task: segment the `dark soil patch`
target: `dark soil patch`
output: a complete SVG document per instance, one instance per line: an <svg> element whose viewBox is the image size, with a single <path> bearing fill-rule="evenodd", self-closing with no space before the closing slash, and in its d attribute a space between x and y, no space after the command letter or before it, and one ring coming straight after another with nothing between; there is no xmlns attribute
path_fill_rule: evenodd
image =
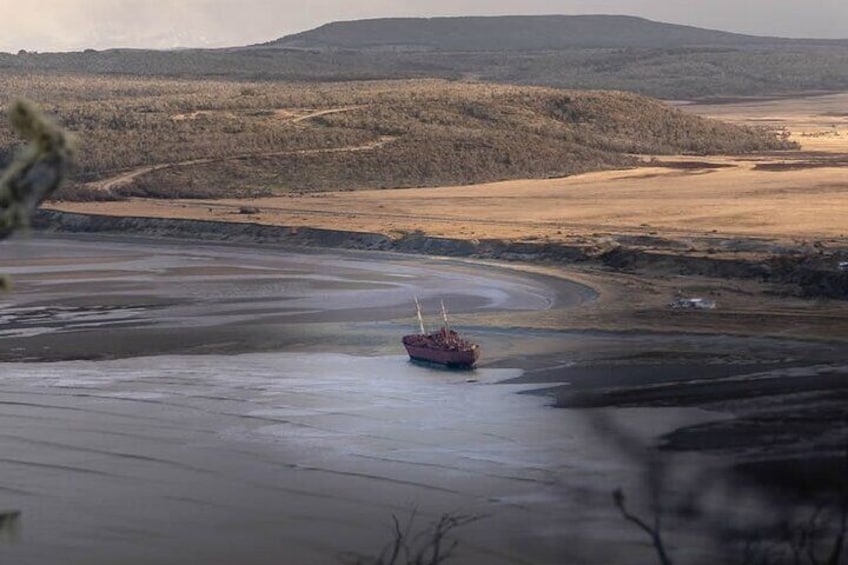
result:
<svg viewBox="0 0 848 565"><path fill-rule="evenodd" d="M657 161L646 162L646 166L651 166L662 167L672 169L688 170L707 169L712 169L731 168L736 166L732 164L708 162L706 161Z"/></svg>
<svg viewBox="0 0 848 565"><path fill-rule="evenodd" d="M788 161L775 163L759 163L754 166L754 170L771 171L782 171L808 169L816 168L837 167L844 167L848 166L848 158L835 158L833 159Z"/></svg>

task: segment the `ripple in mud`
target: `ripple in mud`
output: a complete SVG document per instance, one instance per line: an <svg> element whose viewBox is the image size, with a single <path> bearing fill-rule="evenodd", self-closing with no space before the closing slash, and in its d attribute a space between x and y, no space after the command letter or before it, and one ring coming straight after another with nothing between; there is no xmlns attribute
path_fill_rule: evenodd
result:
<svg viewBox="0 0 848 565"><path fill-rule="evenodd" d="M84 329L109 327L132 321L137 325L138 319L150 307L140 305L138 306L107 306L85 307L58 306L18 307L7 308L0 312L0 337L25 337L53 333L74 331Z"/></svg>

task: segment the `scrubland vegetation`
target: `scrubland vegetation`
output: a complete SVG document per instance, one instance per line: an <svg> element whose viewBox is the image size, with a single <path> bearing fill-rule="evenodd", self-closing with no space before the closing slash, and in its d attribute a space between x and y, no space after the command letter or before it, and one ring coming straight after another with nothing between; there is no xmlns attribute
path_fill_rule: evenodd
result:
<svg viewBox="0 0 848 565"><path fill-rule="evenodd" d="M757 96L829 90L834 91L848 89L848 41L765 38L719 32L619 16L543 17L439 18L431 20L372 20L356 22L338 22L264 44L230 49L161 51L117 49L104 51L87 50L77 53L0 53L0 70L7 72L71 72L87 74L196 78L220 77L233 80L292 81L339 81L436 77L453 80L473 79L487 82L551 86L563 88L626 90L664 99L682 99L737 96Z"/></svg>
<svg viewBox="0 0 848 565"><path fill-rule="evenodd" d="M14 94L28 96L43 105L81 139L79 166L71 183L59 195L65 199L109 199L132 195L160 197L228 197L328 190L465 184L507 179L559 177L590 171L635 166L639 161L636 154L721 154L792 148L791 144L763 130L734 126L686 114L665 104L635 94L464 83L428 80L317 84L291 84L197 80L177 80L49 74L35 75L11 74L3 84L2 99L6 103ZM16 141L8 130L0 130L0 151L10 155Z"/></svg>

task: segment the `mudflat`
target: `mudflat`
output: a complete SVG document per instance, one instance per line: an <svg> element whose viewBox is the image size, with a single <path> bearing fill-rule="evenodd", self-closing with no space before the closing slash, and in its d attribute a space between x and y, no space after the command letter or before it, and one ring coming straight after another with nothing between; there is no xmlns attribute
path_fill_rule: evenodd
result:
<svg viewBox="0 0 848 565"><path fill-rule="evenodd" d="M654 445L661 436L672 450L696 455L674 460L719 474L762 438L743 429L776 395L820 414L845 390L825 385L848 372L838 344L781 338L646 332L566 331L545 326L597 301L598 295L582 284L503 265L392 254L310 250L89 235L6 242L0 268L13 274L16 291L4 296L0 382L6 404L3 467L5 501L25 512L27 539L3 552L18 562L111 563L168 563L176 556L199 556L211 564L247 559L260 564L289 559L316 564L347 551L378 552L390 531L390 515L417 512L424 523L449 510L486 516L460 532L462 558L472 563L554 562L566 556L588 563L618 561L634 551L649 555L609 502L609 491L617 485L638 493L642 461L620 452L593 419L598 407L620 406L604 413L629 431L635 444ZM415 326L410 297L418 294L429 311L444 297L456 327L484 346L482 367L471 373L445 372L410 365L398 338ZM767 457L827 467L834 429L783 428L783 443ZM536 327L508 321L540 319Z"/></svg>

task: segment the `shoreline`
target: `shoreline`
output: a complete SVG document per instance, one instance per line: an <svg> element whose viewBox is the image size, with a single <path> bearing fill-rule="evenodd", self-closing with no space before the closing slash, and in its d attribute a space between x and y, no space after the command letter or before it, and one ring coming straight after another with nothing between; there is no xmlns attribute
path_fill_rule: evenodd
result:
<svg viewBox="0 0 848 565"><path fill-rule="evenodd" d="M211 222L71 215L47 212L49 237L70 228L86 237L98 233L159 241L186 241L186 235L204 244L267 247L270 243L301 252L341 250L347 252L433 258L434 250L454 252L448 258L472 265L569 281L593 289L597 299L542 311L500 313L476 312L463 316L463 326L503 330L495 348L500 353L486 361L486 368L519 367L526 373L517 383L551 386L535 392L550 395L561 408L691 406L733 414L729 420L678 430L656 440L665 451L691 451L721 455L732 469L745 470L759 482L768 483L771 464L781 466L780 482L806 488L813 483L831 487L838 478L833 478L834 446L830 440L822 444L821 437L844 434L837 420L823 421L816 416L821 407L837 403L847 391L839 383L848 373L839 360L848 332L832 333L818 322L830 319L839 327L845 322L828 307L808 301L788 313L772 312L771 326L762 306L749 304L799 300L753 292L756 282L692 277L697 288L722 288L721 311L681 312L668 309L663 292L669 293L677 279L666 275L615 271L592 257L560 264L527 253L532 250L550 251L551 245L520 243L521 257L508 262L490 250L488 256L476 257L477 246L486 244L416 236L415 240L398 243L378 234L352 234L340 231ZM754 429L763 418L776 420L792 441L765 449L752 461L748 452L763 445L762 433ZM794 381L801 386L787 388L780 378L759 378L763 372L779 376L782 371L816 370L817 365L826 373L823 377ZM533 332L554 332L534 353L513 344L514 332L524 332L522 344L546 339L533 336ZM746 303L727 313L727 284L739 285L738 300ZM775 398L785 398L790 406L775 413L772 404ZM817 332L802 324L793 331L787 325L805 319L816 326ZM195 353L227 353L227 349L202 348ZM564 367L560 360L564 354L576 362ZM705 397L702 391L716 386L720 391ZM45 228L45 214L41 214L35 228ZM568 336L578 336L574 344L560 344ZM206 230L199 239L194 229L199 225Z"/></svg>
<svg viewBox="0 0 848 565"><path fill-rule="evenodd" d="M830 271L819 265L797 265L782 272L774 268L765 252L771 244L752 244L744 247L755 251L706 254L684 250L674 241L653 238L646 240L623 237L607 250L600 250L594 245L500 239L463 239L429 236L417 233L396 238L380 233L261 224L252 222L152 217L127 217L39 209L32 227L44 233L113 234L155 238L192 239L209 243L230 243L265 246L281 245L301 250L318 249L392 253L408 257L423 256L455 259L575 282L593 289L598 300L570 309L566 315L556 310L545 314L515 315L511 321L516 325L535 329L674 332L784 337L817 341L848 342L848 300L827 299L833 288L837 294L848 293L848 272ZM719 302L715 311L674 311L668 304L682 296L706 296ZM824 300L805 295L804 285L825 292Z"/></svg>

